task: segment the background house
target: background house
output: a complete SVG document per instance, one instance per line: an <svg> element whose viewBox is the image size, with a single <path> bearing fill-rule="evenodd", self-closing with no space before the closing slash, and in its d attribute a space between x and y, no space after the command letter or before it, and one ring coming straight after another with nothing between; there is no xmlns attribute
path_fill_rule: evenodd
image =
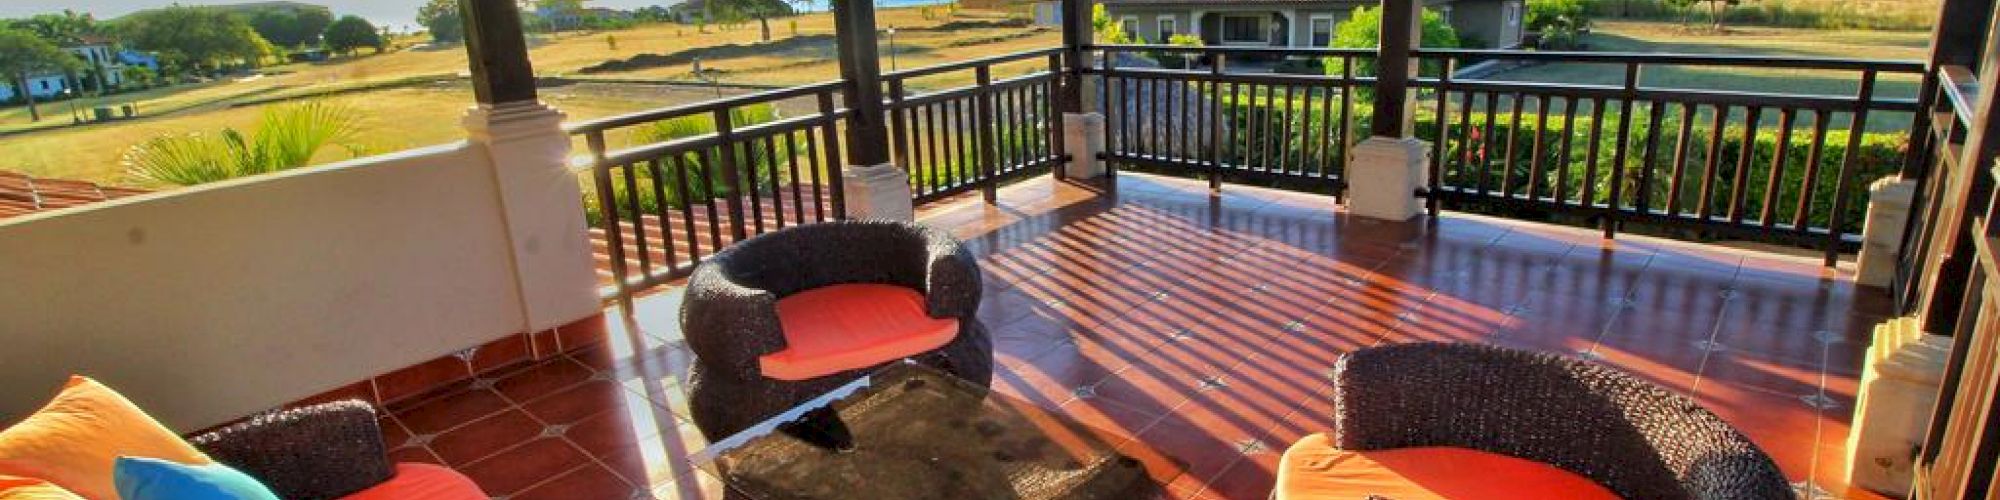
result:
<svg viewBox="0 0 2000 500"><path fill-rule="evenodd" d="M99 37L85 36L80 43L61 48L77 57L83 65L78 74L48 73L32 75L27 78L28 91L38 98L53 98L72 88L80 92L98 92L116 89L125 84L123 70L127 62L123 52L116 50L110 40ZM20 97L19 82L11 81L0 82L0 101L12 101ZM157 60L150 60L149 67L157 70Z"/></svg>
<svg viewBox="0 0 2000 500"><path fill-rule="evenodd" d="M1371 1L1347 0L1104 0L1108 14L1122 24L1125 31L1150 43L1164 43L1174 34L1198 34L1208 46L1326 47L1332 39L1335 25L1348 18L1356 7L1377 5ZM1469 48L1517 48L1521 44L1523 28L1523 0L1428 0L1426 6L1443 14Z"/></svg>

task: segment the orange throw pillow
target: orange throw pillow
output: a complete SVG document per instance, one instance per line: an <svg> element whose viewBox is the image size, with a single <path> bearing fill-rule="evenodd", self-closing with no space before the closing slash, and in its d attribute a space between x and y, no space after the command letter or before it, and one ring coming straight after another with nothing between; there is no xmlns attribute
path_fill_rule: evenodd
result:
<svg viewBox="0 0 2000 500"><path fill-rule="evenodd" d="M117 456L147 457L193 465L209 464L211 460L115 391L86 377L72 376L59 393L49 404L19 423L0 431L0 474L42 479L89 499L117 499L112 470Z"/></svg>
<svg viewBox="0 0 2000 500"><path fill-rule="evenodd" d="M0 500L82 500L79 496L64 489L39 479L0 475Z"/></svg>

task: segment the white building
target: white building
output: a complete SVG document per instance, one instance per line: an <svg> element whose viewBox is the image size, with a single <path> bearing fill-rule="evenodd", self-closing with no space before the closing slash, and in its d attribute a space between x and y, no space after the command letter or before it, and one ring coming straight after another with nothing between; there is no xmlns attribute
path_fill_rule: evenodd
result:
<svg viewBox="0 0 2000 500"><path fill-rule="evenodd" d="M62 49L80 58L84 68L75 75L80 81L76 83L84 89L94 88L100 80L105 88L117 89L125 84L123 72L124 66L109 40L91 37L85 39L84 43ZM47 73L28 77L27 88L37 98L53 98L72 87L68 75L60 73ZM19 91L15 87L20 84L10 78L5 82L0 82L0 101L11 101L19 98Z"/></svg>

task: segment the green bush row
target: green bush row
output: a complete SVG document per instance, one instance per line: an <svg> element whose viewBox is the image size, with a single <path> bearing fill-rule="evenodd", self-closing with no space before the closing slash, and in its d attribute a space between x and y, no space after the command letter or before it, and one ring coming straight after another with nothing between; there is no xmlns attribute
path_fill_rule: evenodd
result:
<svg viewBox="0 0 2000 500"><path fill-rule="evenodd" d="M1511 112L1502 111L1490 119L1477 105L1468 122L1454 109L1448 127L1450 137L1438 162L1444 185L1477 188L1483 174L1490 191L1498 191L1503 177L1510 181L1508 194L1525 195L1531 184L1538 196L1549 197L1560 183L1567 201L1579 204L1588 185L1591 204L1609 204L1614 181L1618 186L1621 207L1635 208L1643 185L1647 209L1666 210L1670 197L1684 214L1698 210L1702 177L1713 145L1710 115L1697 116L1688 135L1678 194L1670 192L1682 118L1678 106L1664 110L1651 162L1647 162L1650 110L1644 104L1634 109L1623 169L1614 169L1619 108L1607 108L1597 142L1596 169L1590 169L1592 113L1583 110L1567 128L1560 110L1551 112L1543 132L1539 173L1533 171L1534 137L1542 124L1533 111L1523 110L1518 127ZM1335 127L1326 134L1333 142L1322 147L1317 129L1339 126L1339 103L1325 93L1294 93L1293 98L1246 93L1219 97L1227 136L1219 151L1204 150L1205 129L1182 148L1178 139L1160 150L1150 149L1149 137L1132 136L1132 144L1113 143L1131 152L1203 160L1218 152L1225 163L1268 169L1279 159L1287 172L1338 171L1346 154ZM1835 120L1823 140L1812 188L1804 187L1815 124L1802 113L1792 124L1784 165L1773 193L1775 220L1786 225L1794 220L1800 198L1811 193L1805 221L1813 227L1824 227L1830 222L1838 174L1848 152L1849 132ZM1778 145L1776 119L1767 112L1754 138L1751 159L1741 162L1745 131L1739 122L1722 130L1710 197L1711 215L1726 216L1737 188L1732 184L1739 170L1744 170L1742 213L1746 221L1760 218ZM1898 170L1910 138L1904 133L1867 133L1861 138L1859 158L1847 189L1841 230L1858 233L1866 211L1866 184ZM1415 125L1418 138L1435 143L1439 130L1433 106L1421 106ZM1357 138L1365 135L1371 108L1357 101L1350 127ZM1506 170L1509 138L1513 140L1511 171ZM1185 110L1181 110L1186 124L1199 117ZM1563 135L1570 136L1570 150L1560 149Z"/></svg>

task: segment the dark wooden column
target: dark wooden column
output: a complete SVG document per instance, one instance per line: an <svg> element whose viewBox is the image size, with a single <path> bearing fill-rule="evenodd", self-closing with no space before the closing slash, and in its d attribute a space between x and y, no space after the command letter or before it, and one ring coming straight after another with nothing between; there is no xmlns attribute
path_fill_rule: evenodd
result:
<svg viewBox="0 0 2000 500"><path fill-rule="evenodd" d="M1371 128L1371 134L1378 137L1401 138L1411 137L1412 127L1409 83L1417 73L1417 64L1412 60L1411 50L1418 45L1420 38L1421 2L1417 0L1382 0L1381 7L1382 11L1377 63L1378 75L1375 87L1375 102Z"/></svg>
<svg viewBox="0 0 2000 500"><path fill-rule="evenodd" d="M461 0L460 7L465 28L465 47L468 54L473 88L477 103L484 105L537 100L534 73L530 63L518 8L514 0Z"/></svg>
<svg viewBox="0 0 2000 500"><path fill-rule="evenodd" d="M864 0L832 0L832 6L835 23L838 61L843 82L845 105L851 111L846 129L846 150L849 165L871 166L889 163L889 137L886 125L875 18L872 3Z"/></svg>
<svg viewBox="0 0 2000 500"><path fill-rule="evenodd" d="M1066 72L1063 79L1062 93L1058 97L1059 112L1078 113L1085 109L1083 101L1083 73L1089 69L1090 61L1087 48L1093 41L1094 34L1091 27L1091 20L1093 5L1092 0L1060 0L1060 15L1062 26L1062 40L1065 50L1063 56L1066 63Z"/></svg>

